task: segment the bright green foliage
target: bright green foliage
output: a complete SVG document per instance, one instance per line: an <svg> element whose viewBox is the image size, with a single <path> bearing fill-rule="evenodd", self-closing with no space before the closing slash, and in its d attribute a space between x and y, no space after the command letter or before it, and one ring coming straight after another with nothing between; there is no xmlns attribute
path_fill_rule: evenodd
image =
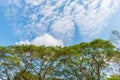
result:
<svg viewBox="0 0 120 80"><path fill-rule="evenodd" d="M106 79L107 80L120 80L120 75L111 75L111 77Z"/></svg>
<svg viewBox="0 0 120 80"><path fill-rule="evenodd" d="M101 80L104 75L102 71L106 69L108 66L107 62L110 61L116 61L120 59L116 57L119 55L119 51L108 41L99 39L97 39L90 42L83 42L79 44L71 46L65 47L57 47L59 46L54 47L50 46L48 47L44 46L26 45L19 45L4 47L0 47L0 79L5 80L5 79L8 80Z"/></svg>

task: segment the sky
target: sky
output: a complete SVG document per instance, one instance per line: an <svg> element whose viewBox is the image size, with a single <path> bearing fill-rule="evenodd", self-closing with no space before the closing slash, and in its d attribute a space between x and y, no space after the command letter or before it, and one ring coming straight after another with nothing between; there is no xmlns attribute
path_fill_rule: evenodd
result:
<svg viewBox="0 0 120 80"><path fill-rule="evenodd" d="M109 40L110 38L111 32L114 30L120 31L120 0L0 0L0 44L1 46L5 46L17 44L33 44L38 46L42 45L51 46L58 46L56 45L65 46L77 44L81 42L88 41L98 38L105 39Z"/></svg>

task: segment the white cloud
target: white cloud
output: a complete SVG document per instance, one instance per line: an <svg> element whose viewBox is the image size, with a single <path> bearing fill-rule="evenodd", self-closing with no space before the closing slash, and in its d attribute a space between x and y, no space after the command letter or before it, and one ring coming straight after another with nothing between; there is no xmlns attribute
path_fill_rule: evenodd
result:
<svg viewBox="0 0 120 80"><path fill-rule="evenodd" d="M32 4L30 5L36 6L40 5L42 2L42 0L25 0L27 4Z"/></svg>
<svg viewBox="0 0 120 80"><path fill-rule="evenodd" d="M21 18L25 19L24 18L28 19L28 22L25 24L20 23L23 29L21 29L23 33L29 34L28 36L34 35L36 38L45 34L45 33L49 33L57 39L59 39L65 43L70 42L74 39L72 38L77 36L74 35L76 27L75 29L76 26L78 30L79 28L79 34L77 35L81 35L86 38L89 37L87 36L94 38L95 35L99 34L102 29L104 29L105 25L106 25L108 20L117 9L120 3L120 0L22 0L26 2L26 4L23 4L22 13L21 11L21 14L19 10L18 14L24 15Z"/></svg>
<svg viewBox="0 0 120 80"><path fill-rule="evenodd" d="M16 43L17 45L26 44L26 45L33 44L37 46L45 45L46 46L63 46L63 45L62 41L55 38L51 35L46 33L47 34L45 34L41 36L36 37L36 38L31 41L25 40L26 41L21 41Z"/></svg>
<svg viewBox="0 0 120 80"><path fill-rule="evenodd" d="M71 41L69 39L73 38L73 34L75 29L74 26L74 22L72 21L70 16L69 15L67 16L66 14L66 16L62 18L55 21L51 27L50 32L51 30L51 32L55 37L64 41L65 42Z"/></svg>
<svg viewBox="0 0 120 80"><path fill-rule="evenodd" d="M89 36L93 37L93 36L98 34L105 26L104 26L109 18L111 18L109 17L113 14L120 3L120 1L118 0L113 0L115 1L109 0L93 0L89 2L88 0L88 3L84 3L85 5L80 5L76 3L73 4L75 8L74 14L75 18L74 18L76 23L78 24L80 31L81 34L82 32L83 36ZM88 6L85 6L86 4ZM87 8L84 8L85 7Z"/></svg>
<svg viewBox="0 0 120 80"><path fill-rule="evenodd" d="M16 45L30 45L31 44L29 40L23 40L25 41L16 42Z"/></svg>

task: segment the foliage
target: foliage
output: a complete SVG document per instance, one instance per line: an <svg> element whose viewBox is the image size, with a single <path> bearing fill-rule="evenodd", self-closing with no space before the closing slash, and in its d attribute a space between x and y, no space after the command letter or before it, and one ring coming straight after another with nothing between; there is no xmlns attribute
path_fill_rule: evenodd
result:
<svg viewBox="0 0 120 80"><path fill-rule="evenodd" d="M101 80L105 73L103 73L103 69L104 70L110 66L106 63L109 61L114 61L118 60L117 55L119 55L120 54L118 50L116 49L115 48L110 41L103 40L99 39L97 39L90 42L83 42L79 44L71 46L61 47L57 46L55 47L51 46L47 47L45 46L25 45L18 45L3 47L1 45L0 50L0 79L3 80L46 80Z"/></svg>
<svg viewBox="0 0 120 80"><path fill-rule="evenodd" d="M120 75L111 75L111 77L106 79L107 80L120 80Z"/></svg>
<svg viewBox="0 0 120 80"><path fill-rule="evenodd" d="M38 80L39 79L37 75L35 75L30 72L26 72L23 70L22 70L15 75L13 80Z"/></svg>

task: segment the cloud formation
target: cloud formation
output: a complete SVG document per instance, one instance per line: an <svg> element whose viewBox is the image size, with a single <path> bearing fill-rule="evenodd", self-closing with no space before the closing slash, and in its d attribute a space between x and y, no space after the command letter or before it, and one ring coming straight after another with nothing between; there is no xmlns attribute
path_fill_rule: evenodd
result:
<svg viewBox="0 0 120 80"><path fill-rule="evenodd" d="M99 34L102 29L104 29L105 26L104 26L107 22L107 21L111 16L117 9L120 3L120 0L21 0L21 2L16 0L16 5L14 6L11 7L17 9L17 14L19 14L20 18L24 19L26 19L19 23L20 27L18 28L21 35L24 35L21 33L26 33L26 36L29 36L29 38L34 37L33 41L34 43L34 40L38 39L38 37L41 37L45 35L43 34L51 34L51 36L57 40L60 40L65 44L72 42L73 38L77 36L75 36L76 26L78 30L80 32L76 32L80 34L77 35L83 35L81 36L85 38L90 37L94 38L93 37L97 34ZM19 7L14 7L18 5L18 4L19 3ZM12 2L11 5L13 4ZM10 1L12 0L8 0ZM24 5L23 3L24 1ZM8 9L10 9L9 7ZM42 44L41 42L40 44ZM50 44L49 42L48 44Z"/></svg>
<svg viewBox="0 0 120 80"><path fill-rule="evenodd" d="M46 33L46 34L43 35L39 37L39 36L34 39L31 41L27 40L18 42L16 43L17 45L26 44L28 45L33 44L38 46L42 45L41 46L43 45L48 46L63 46L63 44L61 40L56 39L51 35Z"/></svg>

